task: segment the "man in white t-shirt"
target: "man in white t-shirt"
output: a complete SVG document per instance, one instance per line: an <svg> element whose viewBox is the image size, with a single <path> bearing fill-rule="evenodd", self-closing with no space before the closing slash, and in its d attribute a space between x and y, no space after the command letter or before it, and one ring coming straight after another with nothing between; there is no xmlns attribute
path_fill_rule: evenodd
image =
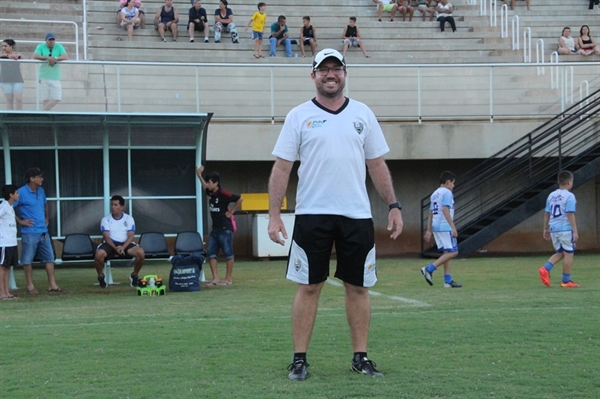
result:
<svg viewBox="0 0 600 399"><path fill-rule="evenodd" d="M0 204L0 300L6 300L17 299L17 297L11 294L9 290L9 279L10 267L16 267L18 263L17 234L17 224L14 210L12 204L19 199L18 187L14 185L11 184L3 186L2 193L4 200Z"/></svg>
<svg viewBox="0 0 600 399"><path fill-rule="evenodd" d="M299 156L298 181L295 214L295 223L287 268L287 278L299 284L292 310L292 322L294 353L288 378L297 381L306 380L308 365L306 355L316 316L320 292L329 275L329 264L331 252L335 244L337 259L336 277L343 281L346 295L346 306L353 347L352 370L373 377L383 376L367 356L367 346L370 318L369 288L377 282L373 223L370 203L365 183L367 168L376 190L389 206L388 225L392 240L400 235L403 226L400 203L396 199L389 170L383 156L389 149L375 115L365 104L345 97L346 63L342 54L333 49L324 49L315 55L311 75L317 91L315 98L296 107L288 113L273 152L276 158L269 181L269 218L268 233L271 240L282 245L289 235L280 216L280 210L294 163Z"/></svg>
<svg viewBox="0 0 600 399"><path fill-rule="evenodd" d="M135 232L135 223L133 218L129 215L123 212L125 202L123 197L119 195L114 195L111 199L111 213L103 218L101 222L101 230L104 241L97 247L95 255L95 265L98 275L98 279L100 288L106 288L107 284L103 272L105 261L118 256L123 257L135 257L133 273L130 276L130 284L133 288L137 286L138 274L145 260L145 251L133 241Z"/></svg>

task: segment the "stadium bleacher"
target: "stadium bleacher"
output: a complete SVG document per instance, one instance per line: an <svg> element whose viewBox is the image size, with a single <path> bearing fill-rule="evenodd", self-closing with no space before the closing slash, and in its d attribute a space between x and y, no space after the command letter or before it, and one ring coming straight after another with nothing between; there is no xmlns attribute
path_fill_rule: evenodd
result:
<svg viewBox="0 0 600 399"><path fill-rule="evenodd" d="M268 26L281 14L286 15L291 38L298 36L302 15L310 15L318 34L319 48L341 48L341 34L349 16L355 15L371 58L365 60L359 51L349 50L348 61L364 63L464 63L519 62L523 60L522 51L511 50L511 38L500 38L500 8L498 8L497 26L490 27L490 5L486 3L488 16L480 16L480 4L471 5L469 0L453 1L458 32L440 32L436 21L422 21L417 11L411 22L401 20L377 22L376 6L369 0L344 0L334 5L313 0L299 0L288 3L280 2L267 4ZM211 29L211 43L189 43L186 29L189 1L178 0L173 3L180 15L178 43L160 43L152 24L153 16L163 3L159 0L146 0L141 3L147 17L147 28L135 30L133 42L126 42L126 33L115 24L116 0L98 0L86 2L88 59L112 61L207 62L225 62L240 63L257 62L286 63L305 63L305 60L284 58L281 50L278 57L266 60L254 60L251 33L243 30L256 7L256 2L245 0L230 3L241 38L239 46L232 44L226 36L220 45L213 42ZM513 16L519 15L521 47L524 27L530 27L534 55L536 39L543 39L546 61L555 49L562 27L570 26L575 37L581 25L589 24L592 36L600 33L600 9L588 10L586 1L571 5L559 0L548 0L541 3L534 0L530 11L519 5L515 11L508 9L508 28L510 33ZM11 2L1 1L2 18L45 20L69 20L83 24L83 5L81 0L49 0L34 2L19 0ZM46 31L53 29L59 38L73 37L73 29L68 26L3 22L0 26L0 36L14 38L19 43L21 52L33 50L35 44L22 42L40 40ZM209 23L218 3L205 1L203 5L209 16ZM571 56L568 61L585 61L587 57ZM298 45L293 45L294 52L299 53ZM83 28L78 34L83 38Z"/></svg>

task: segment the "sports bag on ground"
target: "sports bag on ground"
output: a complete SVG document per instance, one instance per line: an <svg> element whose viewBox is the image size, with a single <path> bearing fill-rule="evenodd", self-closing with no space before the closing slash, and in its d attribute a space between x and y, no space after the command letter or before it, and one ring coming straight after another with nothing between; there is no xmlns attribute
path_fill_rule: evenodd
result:
<svg viewBox="0 0 600 399"><path fill-rule="evenodd" d="M194 253L188 256L180 255L176 255L171 259L172 267L169 280L169 292L186 292L199 291L201 286L200 281L200 277L202 268L205 258L201 253Z"/></svg>

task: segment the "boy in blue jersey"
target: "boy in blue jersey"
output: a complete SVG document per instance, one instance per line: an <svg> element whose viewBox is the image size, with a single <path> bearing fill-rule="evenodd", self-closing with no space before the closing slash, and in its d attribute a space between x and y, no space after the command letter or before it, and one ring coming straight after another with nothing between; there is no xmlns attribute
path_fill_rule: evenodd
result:
<svg viewBox="0 0 600 399"><path fill-rule="evenodd" d="M555 264L563 259L563 269L562 280L560 286L564 288L577 288L580 286L571 280L571 271L575 248L575 243L578 239L578 233L575 219L576 203L576 198L570 191L573 186L573 176L571 172L567 171L561 171L558 175L558 180L559 188L551 193L547 199L544 216L544 224L543 237L547 240L551 239L556 252L539 270L539 274L542 282L545 286L550 286L550 272Z"/></svg>
<svg viewBox="0 0 600 399"><path fill-rule="evenodd" d="M444 268L444 288L459 288L463 286L454 282L450 273L450 260L454 258L458 255L457 239L457 231L453 221L454 213L454 201L452 191L454 187L456 177L451 171L443 171L440 177L440 187L430 196L430 211L428 219L427 231L424 236L425 241L429 242L433 234L439 252L444 252L436 261L422 268L421 271L426 281L429 285L433 285L432 274L442 264Z"/></svg>

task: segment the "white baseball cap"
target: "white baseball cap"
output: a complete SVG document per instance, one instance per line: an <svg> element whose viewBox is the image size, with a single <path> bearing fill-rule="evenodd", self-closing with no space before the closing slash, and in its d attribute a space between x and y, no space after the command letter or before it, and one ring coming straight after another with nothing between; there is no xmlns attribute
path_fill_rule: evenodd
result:
<svg viewBox="0 0 600 399"><path fill-rule="evenodd" d="M340 52L334 49L328 48L322 50L318 52L314 59L312 68L313 72L317 69L322 62L328 58L333 57L340 61L343 67L346 68L346 62L344 58Z"/></svg>

